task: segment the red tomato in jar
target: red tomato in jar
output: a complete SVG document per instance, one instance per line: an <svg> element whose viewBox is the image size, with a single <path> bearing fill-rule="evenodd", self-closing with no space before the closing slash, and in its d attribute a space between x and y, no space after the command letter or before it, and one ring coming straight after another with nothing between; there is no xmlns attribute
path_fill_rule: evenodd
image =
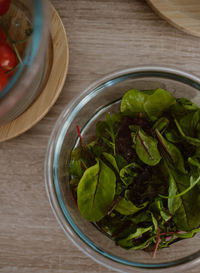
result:
<svg viewBox="0 0 200 273"><path fill-rule="evenodd" d="M3 30L0 28L0 43L6 43L7 39L7 38Z"/></svg>
<svg viewBox="0 0 200 273"><path fill-rule="evenodd" d="M8 82L8 76L4 73L2 69L0 69L0 92L4 89Z"/></svg>
<svg viewBox="0 0 200 273"><path fill-rule="evenodd" d="M11 46L5 43L1 43L3 44L0 44L0 68L3 69L4 72L7 72L14 68L17 64L18 63L17 58L15 53L11 47Z"/></svg>
<svg viewBox="0 0 200 273"><path fill-rule="evenodd" d="M5 15L3 14L7 13L8 10L10 6L11 0L0 0L0 16Z"/></svg>

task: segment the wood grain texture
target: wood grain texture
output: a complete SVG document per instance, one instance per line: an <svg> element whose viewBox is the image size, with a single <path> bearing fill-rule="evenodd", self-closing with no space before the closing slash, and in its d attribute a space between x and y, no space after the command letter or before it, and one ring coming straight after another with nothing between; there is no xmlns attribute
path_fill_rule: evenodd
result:
<svg viewBox="0 0 200 273"><path fill-rule="evenodd" d="M153 12L144 0L52 0L63 21L68 35L70 51L70 63L68 76L62 92L57 102L45 118L29 131L15 139L0 144L0 183L1 187L0 194L0 273L7 273L100 273L115 273L94 262L74 246L58 225L49 205L45 190L43 170L46 147L50 133L61 111L83 90L91 83L107 73L133 66L145 64L152 64L174 66L200 75L199 66L199 39L183 33L172 27ZM191 273L199 273L199 268L195 268Z"/></svg>
<svg viewBox="0 0 200 273"><path fill-rule="evenodd" d="M200 1L198 0L189 0L191 1L185 0L147 0L147 1L159 15L165 19L174 26L181 30L186 32L187 33L200 37Z"/></svg>

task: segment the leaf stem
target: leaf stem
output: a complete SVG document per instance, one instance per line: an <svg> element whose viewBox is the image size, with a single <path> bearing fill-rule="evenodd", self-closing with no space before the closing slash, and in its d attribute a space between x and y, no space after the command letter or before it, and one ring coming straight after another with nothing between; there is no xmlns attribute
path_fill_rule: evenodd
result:
<svg viewBox="0 0 200 273"><path fill-rule="evenodd" d="M84 170L86 170L87 169L83 162L81 160L81 165Z"/></svg>
<svg viewBox="0 0 200 273"><path fill-rule="evenodd" d="M19 53L14 42L10 36L8 32L5 28L3 24L2 23L1 21L1 26L6 35L10 45L11 45L16 55L19 62L20 63L22 64L23 62Z"/></svg>
<svg viewBox="0 0 200 273"><path fill-rule="evenodd" d="M154 250L153 257L154 259L156 256L156 255L158 248L160 240L160 229L158 225L158 235L156 245Z"/></svg>
<svg viewBox="0 0 200 273"><path fill-rule="evenodd" d="M149 151L147 146L143 140L139 132L138 133L137 135L142 145L150 158L152 159L152 157Z"/></svg>
<svg viewBox="0 0 200 273"><path fill-rule="evenodd" d="M186 189L180 193L176 195L172 196L167 196L161 195L159 194L160 197L166 199L170 199L179 197L185 194L191 190L194 186L200 182L200 177L198 177L196 181Z"/></svg>
<svg viewBox="0 0 200 273"><path fill-rule="evenodd" d="M80 139L81 142L82 140L82 136L81 135L79 126L77 125L76 127L78 135Z"/></svg>

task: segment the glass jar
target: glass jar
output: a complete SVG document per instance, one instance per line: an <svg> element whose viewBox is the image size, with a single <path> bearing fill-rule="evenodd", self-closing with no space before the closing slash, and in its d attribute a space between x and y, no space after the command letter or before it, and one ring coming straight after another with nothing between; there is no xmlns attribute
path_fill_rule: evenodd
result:
<svg viewBox="0 0 200 273"><path fill-rule="evenodd" d="M44 74L47 49L49 40L49 7L48 0L12 0L11 5L8 11L5 15L0 17L0 25L4 30L7 35L9 41L13 41L11 45L17 54L19 63L16 68L6 87L0 93L0 125L13 120L26 110L36 97L38 95Z"/></svg>

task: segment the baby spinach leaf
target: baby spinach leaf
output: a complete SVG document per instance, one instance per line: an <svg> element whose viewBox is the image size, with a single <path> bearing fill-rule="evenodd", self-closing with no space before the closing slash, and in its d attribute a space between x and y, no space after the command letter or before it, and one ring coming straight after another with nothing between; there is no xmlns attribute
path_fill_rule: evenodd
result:
<svg viewBox="0 0 200 273"><path fill-rule="evenodd" d="M148 202L146 202L142 204L138 207L133 204L130 200L127 200L124 198L120 200L117 204L115 208L116 211L123 215L130 215L134 214L143 209L148 205Z"/></svg>
<svg viewBox="0 0 200 273"><path fill-rule="evenodd" d="M126 188L126 184L125 186L121 181L117 180L116 185L116 195L118 195L118 196L122 194Z"/></svg>
<svg viewBox="0 0 200 273"><path fill-rule="evenodd" d="M159 228L157 219L155 217L152 212L150 212L152 219L153 224L155 232L158 232L158 228Z"/></svg>
<svg viewBox="0 0 200 273"><path fill-rule="evenodd" d="M100 138L105 134L105 129L107 128L107 124L106 121L101 121L101 120L97 122L96 127L96 136Z"/></svg>
<svg viewBox="0 0 200 273"><path fill-rule="evenodd" d="M184 239L188 238L192 238L196 233L200 232L200 228L196 228L198 229L193 229L192 231L188 232L184 232L176 233L175 235L180 238L186 238Z"/></svg>
<svg viewBox="0 0 200 273"><path fill-rule="evenodd" d="M186 194L188 192L194 187L198 184L200 185L200 165L199 161L194 158L188 158L188 161L190 165L191 169L191 174L190 179L188 176L187 178L189 179L190 183L189 187L188 187L184 190L181 192L177 194L167 196L159 195L163 198L172 199L177 198L181 196ZM194 172L194 166L198 167L197 168ZM185 178L182 177L182 180L185 181L186 181ZM187 184L187 183L188 182L184 183Z"/></svg>
<svg viewBox="0 0 200 273"><path fill-rule="evenodd" d="M140 126L136 125L130 125L129 128L131 131L131 136L133 143L132 147L135 149L136 140L138 132L140 128Z"/></svg>
<svg viewBox="0 0 200 273"><path fill-rule="evenodd" d="M87 148L84 150L82 146L79 146L73 150L71 154L71 158L69 171L70 175L75 176L81 178L81 177L86 169L92 165L94 163L92 158Z"/></svg>
<svg viewBox="0 0 200 273"><path fill-rule="evenodd" d="M111 117L108 113L106 113L107 125L106 131L110 137L112 141L111 142L112 145L111 145L113 149L114 157L116 154L116 146L115 141L116 143L116 138L117 134L114 129L114 123Z"/></svg>
<svg viewBox="0 0 200 273"><path fill-rule="evenodd" d="M197 177L197 179L200 175L200 159L199 161L198 156L192 156L194 157L190 157L189 156L188 161L190 167L191 173L192 175Z"/></svg>
<svg viewBox="0 0 200 273"><path fill-rule="evenodd" d="M82 164L84 164L81 159L77 160L71 160L70 165L70 169L69 171L70 175L80 178L81 178L84 172L84 166L86 166Z"/></svg>
<svg viewBox="0 0 200 273"><path fill-rule="evenodd" d="M178 120L184 116L195 111L199 109L198 106L193 103L189 100L185 98L181 98L177 99L175 104L173 104L170 108L170 115Z"/></svg>
<svg viewBox="0 0 200 273"><path fill-rule="evenodd" d="M166 118L166 117L162 117L158 119L154 124L152 130L154 131L156 128L159 132L163 133L167 128L169 124L169 119Z"/></svg>
<svg viewBox="0 0 200 273"><path fill-rule="evenodd" d="M198 110L194 112L191 122L192 128L194 128L194 130L198 131L200 128L200 109L198 109Z"/></svg>
<svg viewBox="0 0 200 273"><path fill-rule="evenodd" d="M161 198L157 197L155 200L155 205L160 214L164 221L167 221L171 219L172 215L169 214L164 207L163 202Z"/></svg>
<svg viewBox="0 0 200 273"><path fill-rule="evenodd" d="M113 171L104 163L99 159L97 159L97 163L93 166L87 169L84 173L79 183L77 191L77 195L78 207L81 213L84 218L90 221L98 221L105 216L110 205L113 200L115 195L116 177Z"/></svg>
<svg viewBox="0 0 200 273"><path fill-rule="evenodd" d="M182 204L176 212L176 213L173 218L175 222L178 229L186 231L190 231L200 225L200 213L199 215L200 207L200 196L198 192L194 187L193 189L192 189L184 195L180 197L182 201ZM183 189L179 190L182 191Z"/></svg>
<svg viewBox="0 0 200 273"><path fill-rule="evenodd" d="M180 143L182 140L182 138L178 132L178 131L173 128L169 129L167 129L164 134L166 138L169 142L173 143L177 144L175 143Z"/></svg>
<svg viewBox="0 0 200 273"><path fill-rule="evenodd" d="M125 114L123 115L133 116L137 117L139 113L145 114L143 106L145 101L148 96L149 95L141 91L135 89L131 89L125 93L122 99L120 107L121 113Z"/></svg>
<svg viewBox="0 0 200 273"><path fill-rule="evenodd" d="M115 241L117 241L127 237L128 236L132 233L136 231L137 227L135 224L128 221L126 221L125 220L124 225L123 227L122 225L120 230L118 225L118 227L115 233L114 232Z"/></svg>
<svg viewBox="0 0 200 273"><path fill-rule="evenodd" d="M178 122L182 132L183 132L183 134L180 132L182 135L190 137L192 137L196 138L199 129L200 119L200 110L195 110L197 111L187 111L183 116L179 117L175 117L177 121Z"/></svg>
<svg viewBox="0 0 200 273"><path fill-rule="evenodd" d="M197 184L200 190L200 181L199 183L200 175L200 160L198 159L198 155L193 157L188 158L188 162L190 167L190 171L191 175L190 180L190 186L192 186L192 187L196 185Z"/></svg>
<svg viewBox="0 0 200 273"><path fill-rule="evenodd" d="M180 118L188 112L178 101L177 99L176 102L176 103L171 105L169 110L170 116L171 116L178 119Z"/></svg>
<svg viewBox="0 0 200 273"><path fill-rule="evenodd" d="M145 222L152 223L152 218L150 214L147 210L140 212L139 214L135 215L130 218L130 221L136 224L144 223Z"/></svg>
<svg viewBox="0 0 200 273"><path fill-rule="evenodd" d="M88 150L89 151L93 158L100 157L103 152L104 150L105 152L105 148L101 145L99 143L97 139L93 141L86 145L88 146L86 146Z"/></svg>
<svg viewBox="0 0 200 273"><path fill-rule="evenodd" d="M161 239L159 243L159 249L165 248L169 246L169 244L173 242L175 240L175 236L174 235L172 236L168 236L168 239L166 240L162 238L164 236L161 236Z"/></svg>
<svg viewBox="0 0 200 273"><path fill-rule="evenodd" d="M157 89L156 89L154 93L147 98L144 102L144 109L148 116L151 120L155 120L162 115L163 112L167 110L170 106L176 102L175 98L168 92L166 90L159 88Z"/></svg>
<svg viewBox="0 0 200 273"><path fill-rule="evenodd" d="M173 196L174 196L179 192L177 184L179 183L179 179L177 182L177 176L169 170L168 169L169 173L169 192L168 207L171 214L174 215L177 210L179 209L182 204L182 199L180 197L174 198L169 198Z"/></svg>
<svg viewBox="0 0 200 273"><path fill-rule="evenodd" d="M161 159L161 156L158 149L157 144L157 140L152 137L147 135L141 128L138 132L136 140L136 152L141 161L147 164L147 165L154 166L158 164Z"/></svg>
<svg viewBox="0 0 200 273"><path fill-rule="evenodd" d="M113 150L114 157L116 154L116 137L118 133L118 131L116 132L114 128L114 124L116 120L115 118L111 119L113 118L107 113L106 114L106 121L99 121L96 126L96 132L97 136L103 140L105 144ZM106 135L107 133L107 137Z"/></svg>
<svg viewBox="0 0 200 273"><path fill-rule="evenodd" d="M101 120L97 122L96 127L96 136L100 138L105 134L106 128L110 127L109 126L108 122L109 124L110 122L111 126L114 126L115 123L120 122L121 118L122 118L122 114L119 112L116 113L112 115L109 115L108 112L106 116L109 116L109 121L108 119L104 121Z"/></svg>
<svg viewBox="0 0 200 273"><path fill-rule="evenodd" d="M177 226L177 228L182 230L189 231L197 227L200 223L200 213L199 215L200 207L200 196L198 192L193 188L189 191L184 194L185 195L177 196L175 199L174 196L182 192L187 189L190 185L190 180L188 176L176 170L172 169L170 169L166 164L169 175L169 194L168 205L170 213L174 214L173 219ZM172 198L169 197L171 196Z"/></svg>
<svg viewBox="0 0 200 273"><path fill-rule="evenodd" d="M177 198L184 195L192 189L198 184L200 185L200 177L199 177L195 179L192 175L190 178L190 186L181 192L175 195L167 196L160 195L161 197L171 199Z"/></svg>
<svg viewBox="0 0 200 273"><path fill-rule="evenodd" d="M106 152L103 152L103 155L108 162L113 166L115 170L119 173L119 169L117 163L115 159L115 157L110 154Z"/></svg>
<svg viewBox="0 0 200 273"><path fill-rule="evenodd" d="M120 177L122 181L125 185L127 185L131 184L134 180L134 178L138 176L138 171L142 169L141 166L136 163L132 162L134 163L131 163L125 166L121 169L119 173L120 175Z"/></svg>
<svg viewBox="0 0 200 273"><path fill-rule="evenodd" d="M116 154L115 160L116 158L117 165L119 169L120 170L128 164L126 159L122 158L124 157L118 154Z"/></svg>
<svg viewBox="0 0 200 273"><path fill-rule="evenodd" d="M136 248L139 246L135 245L134 246L134 241L132 240L141 236L145 233L149 231L152 231L152 226L150 226L146 228L137 228L137 230L125 238L117 241L117 244L127 249L143 249L141 248ZM146 244L143 246L146 247ZM150 239L149 240L152 242ZM141 245L140 243L139 245Z"/></svg>
<svg viewBox="0 0 200 273"><path fill-rule="evenodd" d="M200 140L197 138L192 137L188 136L186 136L177 120L175 118L174 120L176 125L179 132L184 139L189 143L195 146L200 146Z"/></svg>
<svg viewBox="0 0 200 273"><path fill-rule="evenodd" d="M185 109L189 111L198 110L199 108L197 105L188 99L186 98L181 98L177 99L177 102Z"/></svg>
<svg viewBox="0 0 200 273"><path fill-rule="evenodd" d="M155 131L159 141L161 144L164 150L167 154L172 162L173 162L174 166L176 166L177 169L184 173L186 173L186 171L184 165L184 160L182 155L178 148L173 144L167 141L160 133L156 128Z"/></svg>
<svg viewBox="0 0 200 273"><path fill-rule="evenodd" d="M118 214L111 213L109 216L110 217L106 216L98 222L98 224L107 234L112 236L113 238L121 235L123 238L123 234L121 233L125 233L125 238L131 232L133 232L133 230L136 230L136 228L135 224L131 225L131 222L127 221L125 217ZM130 226L131 230L131 231L128 231L125 229ZM128 232L128 234L126 233Z"/></svg>
<svg viewBox="0 0 200 273"><path fill-rule="evenodd" d="M158 89L148 92L141 91L134 89L132 89L126 92L122 99L121 104L121 112L126 115L134 116L138 116L139 113L143 113L141 114L146 115L152 120L156 120L159 116L160 117L163 112L167 110L170 106L176 102L175 98L168 92L163 89L159 88Z"/></svg>
<svg viewBox="0 0 200 273"><path fill-rule="evenodd" d="M146 248L151 244L153 244L151 243L155 240L156 236L153 236L147 239L147 240L142 243L138 245L134 245L134 242L133 245L131 248L128 249L135 250L142 250Z"/></svg>
<svg viewBox="0 0 200 273"><path fill-rule="evenodd" d="M71 159L73 160L77 160L81 159L83 154L82 148L83 147L79 146L78 147L74 149L71 153Z"/></svg>
<svg viewBox="0 0 200 273"><path fill-rule="evenodd" d="M195 131L195 127L192 121L193 121L194 115L196 113L192 112L190 112L188 113L179 119L179 124L181 128L185 135L189 136L194 137Z"/></svg>

